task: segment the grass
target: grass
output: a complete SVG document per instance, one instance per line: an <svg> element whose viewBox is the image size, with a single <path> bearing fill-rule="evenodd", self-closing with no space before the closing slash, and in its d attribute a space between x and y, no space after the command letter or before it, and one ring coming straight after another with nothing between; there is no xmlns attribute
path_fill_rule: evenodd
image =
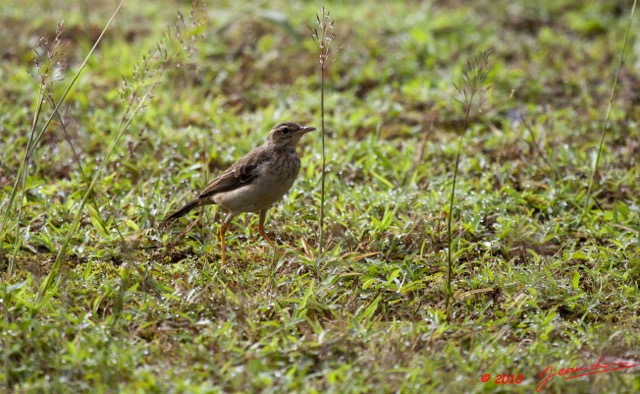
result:
<svg viewBox="0 0 640 394"><path fill-rule="evenodd" d="M322 169L320 199L319 232L318 238L319 250L319 254L322 255L324 250L324 226L325 198L326 158L325 138L326 134L325 127L325 107L324 103L325 81L325 71L336 58L332 56L331 45L331 41L335 38L334 27L335 20L330 19L330 11L323 6L321 12L322 18L316 13L316 17L318 28L313 28L309 27L311 38L318 45L319 51L318 59L320 79L320 122L322 162ZM317 30L320 29L320 34Z"/></svg>
<svg viewBox="0 0 640 394"><path fill-rule="evenodd" d="M289 195L271 211L266 228L281 244L275 252L254 231L256 214L237 218L228 238L228 266L220 267L216 228L222 217L215 208L200 210L169 232L157 230L158 220L243 154L262 142L272 124L289 119L320 126L318 48L308 35L322 4L273 0L244 3L240 10L224 0L191 9L190 3L125 3L80 75L79 69L117 4L51 2L6 2L0 14L3 39L0 94L0 214L8 213L0 231L0 349L0 392L431 392L533 392L540 383L542 370L619 362L639 365L640 201L639 137L637 29L629 28L630 3L542 2L383 2L333 2L325 4L335 22L336 61L325 69L326 180L323 259L319 258L318 222L323 171L322 141L309 138L300 149L304 169ZM544 388L548 392L638 392L640 381L637 367L570 380L553 377ZM468 116L459 108L456 86L468 70L466 61L491 47L491 92ZM65 20L59 42L64 64L45 90L32 54L41 36L52 46L59 22ZM33 151L23 179L17 178L35 119L52 121ZM497 384L498 375L523 375L520 383ZM53 109L77 74L77 80L55 116ZM177 234L198 218L198 222L180 242L171 245ZM456 164L454 210L448 209ZM626 32L629 36L624 62L618 65ZM8 207L15 185L22 185L13 205ZM601 149L596 173L591 163Z"/></svg>
<svg viewBox="0 0 640 394"><path fill-rule="evenodd" d="M452 177L452 182L449 203L449 209L447 215L447 236L448 240L447 259L447 273L446 292L447 294L446 303L447 308L453 294L451 288L453 277L452 273L454 264L453 253L455 240L452 233L453 229L452 225L453 221L455 202L456 183L459 169L460 158L464 139L464 135L468 127L472 110L482 110L482 104L487 88L487 79L490 71L489 60L492 51L488 50L478 55L467 63L467 67L462 76L461 81L456 87L461 97L461 101L464 115L464 119L461 128L461 132L458 141Z"/></svg>

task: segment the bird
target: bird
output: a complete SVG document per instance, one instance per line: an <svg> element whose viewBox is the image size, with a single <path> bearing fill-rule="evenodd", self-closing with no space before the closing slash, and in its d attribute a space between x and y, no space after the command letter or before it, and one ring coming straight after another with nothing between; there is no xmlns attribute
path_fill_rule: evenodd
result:
<svg viewBox="0 0 640 394"><path fill-rule="evenodd" d="M275 244L264 231L264 224L267 212L293 185L301 166L300 159L296 151L296 146L302 136L317 129L310 126L302 126L293 122L286 122L275 125L271 130L264 144L254 149L234 163L220 175L208 184L197 196L182 207L165 218L161 223L165 225L185 215L197 207L205 205L217 204L228 212L218 231L221 245L221 264L226 265L226 251L225 234L233 218L242 212L255 212L259 213L258 231L269 244L275 248Z"/></svg>

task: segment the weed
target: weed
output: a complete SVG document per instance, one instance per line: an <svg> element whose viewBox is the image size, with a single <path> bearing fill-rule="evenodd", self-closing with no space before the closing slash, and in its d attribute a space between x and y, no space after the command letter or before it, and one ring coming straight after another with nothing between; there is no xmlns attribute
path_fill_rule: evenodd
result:
<svg viewBox="0 0 640 394"><path fill-rule="evenodd" d="M629 35L633 24L635 11L637 0L634 0L630 12L628 25L626 30L622 47L619 55L619 59L611 89L604 118L602 124L598 149L591 173L585 198L585 202L579 220L582 224L585 215L589 208L589 204L595 179L603 152L607 130L608 130L612 107L620 74L629 40Z"/></svg>
<svg viewBox="0 0 640 394"><path fill-rule="evenodd" d="M447 218L448 247L447 252L447 258L448 262L447 267L446 296L446 306L448 307L452 294L451 285L453 278L453 252L454 244L452 224L453 212L455 200L456 184L462 147L463 139L468 127L472 110L482 108L485 92L487 88L486 83L490 70L489 59L491 54L491 50L487 50L468 61L467 65L463 74L461 83L456 85L456 89L462 97L461 102L463 106L464 117L460 132L454 165L451 190L449 198L449 210Z"/></svg>
<svg viewBox="0 0 640 394"><path fill-rule="evenodd" d="M332 41L335 37L334 26L335 20L331 19L329 11L323 6L321 12L321 16L316 13L316 19L320 32L314 28L308 27L311 32L313 41L318 45L319 51L318 59L320 74L320 104L321 126L322 158L321 193L321 200L319 220L319 256L323 256L324 246L324 227L325 205L325 188L326 166L326 155L325 138L326 134L325 125L325 72L327 67L335 60L332 56L331 47Z"/></svg>

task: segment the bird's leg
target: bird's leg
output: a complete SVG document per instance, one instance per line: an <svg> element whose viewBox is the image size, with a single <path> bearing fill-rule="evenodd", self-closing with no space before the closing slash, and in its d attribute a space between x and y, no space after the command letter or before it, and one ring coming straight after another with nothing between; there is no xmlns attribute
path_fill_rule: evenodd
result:
<svg viewBox="0 0 640 394"><path fill-rule="evenodd" d="M227 226L224 222L220 227L219 231L219 235L221 246L221 266L224 266L226 263L226 249L225 238L225 234L227 227Z"/></svg>
<svg viewBox="0 0 640 394"><path fill-rule="evenodd" d="M259 232L268 243L274 248L276 248L276 244L269 238L264 230L264 224L266 216L267 210L268 209L263 209L259 211L259 221L258 230Z"/></svg>
<svg viewBox="0 0 640 394"><path fill-rule="evenodd" d="M231 213L229 213L222 224L221 225L219 230L219 234L221 246L221 266L224 266L226 263L226 250L225 233L228 227L228 225L234 217L235 215Z"/></svg>

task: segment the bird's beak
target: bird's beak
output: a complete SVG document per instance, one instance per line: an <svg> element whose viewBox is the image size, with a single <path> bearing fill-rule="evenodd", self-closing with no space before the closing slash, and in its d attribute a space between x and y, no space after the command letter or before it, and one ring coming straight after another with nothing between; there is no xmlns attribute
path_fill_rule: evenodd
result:
<svg viewBox="0 0 640 394"><path fill-rule="evenodd" d="M312 131L316 130L316 128L314 127L308 126L304 126L298 131L301 133L305 134Z"/></svg>

